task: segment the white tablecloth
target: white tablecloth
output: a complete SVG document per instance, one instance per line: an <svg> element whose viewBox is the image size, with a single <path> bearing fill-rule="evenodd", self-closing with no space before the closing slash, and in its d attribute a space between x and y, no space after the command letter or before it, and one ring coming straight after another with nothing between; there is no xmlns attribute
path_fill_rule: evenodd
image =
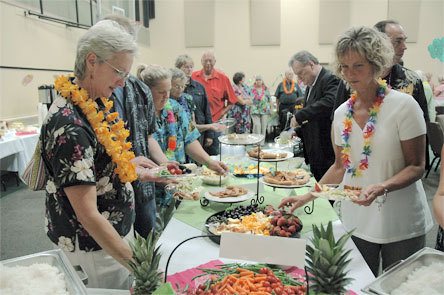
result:
<svg viewBox="0 0 444 295"><path fill-rule="evenodd" d="M186 242L178 248L171 258L168 268L168 275L186 270L219 258L219 246L214 243L207 238L198 238ZM178 220L173 217L160 237L157 245L161 245L161 251L162 255L159 266L160 270L165 270L166 265L169 255L178 244L186 239L191 237L205 234L199 230L188 225ZM346 245L346 249L352 249L351 256L352 259L349 265L349 276L355 280L347 287L359 294L363 294L360 290L375 279L374 275L368 267L359 251L350 238ZM333 223L335 236L337 238L345 233L344 229L341 222L338 220ZM225 262L233 262L232 260L224 259L219 259Z"/></svg>
<svg viewBox="0 0 444 295"><path fill-rule="evenodd" d="M11 139L0 141L0 169L6 171L11 171L16 172L20 175L25 171L26 166L32 157L38 140L39 136L38 134L33 134L31 135L18 136Z"/></svg>

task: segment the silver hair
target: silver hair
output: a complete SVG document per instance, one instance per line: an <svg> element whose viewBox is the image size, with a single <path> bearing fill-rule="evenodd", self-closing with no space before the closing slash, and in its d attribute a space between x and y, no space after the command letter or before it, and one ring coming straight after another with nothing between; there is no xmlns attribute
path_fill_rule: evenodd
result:
<svg viewBox="0 0 444 295"><path fill-rule="evenodd" d="M153 64L147 65L141 64L137 69L137 77L141 80L149 87L155 87L158 83L159 82L163 80L169 80L171 79L171 75L170 71L166 68L159 65Z"/></svg>
<svg viewBox="0 0 444 295"><path fill-rule="evenodd" d="M335 47L335 57L334 68L337 74L341 77L341 66L338 60L351 51L356 52L366 59L372 66L374 71L374 78L380 78L384 71L392 66L393 62L394 50L392 45L388 38L385 34L378 31L376 29L363 26L353 27L349 29L339 37Z"/></svg>
<svg viewBox="0 0 444 295"><path fill-rule="evenodd" d="M104 16L102 20L109 20L117 22L120 26L121 26L130 34L135 38L133 39L137 39L137 31L136 26L138 25L128 18L118 15L114 14L110 14L105 16Z"/></svg>
<svg viewBox="0 0 444 295"><path fill-rule="evenodd" d="M188 79L185 73L181 70L177 68L171 68L170 70L171 76L171 80L174 80L179 79L184 83L186 83Z"/></svg>
<svg viewBox="0 0 444 295"><path fill-rule="evenodd" d="M182 54L184 55L179 55L176 59L175 63L175 67L180 69L183 66L187 63L192 63L194 65L193 59L188 55L186 54Z"/></svg>
<svg viewBox="0 0 444 295"><path fill-rule="evenodd" d="M319 62L317 58L312 54L309 52L305 50L298 52L292 56L288 64L290 68L292 67L295 62L299 62L300 63L304 66L308 64L309 62L313 62L315 64L319 64Z"/></svg>
<svg viewBox="0 0 444 295"><path fill-rule="evenodd" d="M444 81L444 75L439 75L438 74L437 79L440 83L443 83Z"/></svg>
<svg viewBox="0 0 444 295"><path fill-rule="evenodd" d="M89 53L93 53L98 57L98 62L102 62L112 57L114 54L123 52L135 55L137 51L137 45L134 40L134 37L130 34L121 26L117 22L109 20L102 20L92 27L82 36L78 42L74 71L76 77L81 80L85 78L86 70L86 58Z"/></svg>

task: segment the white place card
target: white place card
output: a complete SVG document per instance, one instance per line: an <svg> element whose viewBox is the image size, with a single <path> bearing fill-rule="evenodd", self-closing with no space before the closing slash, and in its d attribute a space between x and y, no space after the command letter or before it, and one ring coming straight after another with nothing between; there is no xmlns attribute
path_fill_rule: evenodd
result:
<svg viewBox="0 0 444 295"><path fill-rule="evenodd" d="M224 258L254 261L261 263L278 264L288 266L296 266L300 268L304 268L305 262L305 256L306 240L304 239L279 237L275 236L265 236L249 234L239 233L223 232L221 237L219 257Z"/></svg>

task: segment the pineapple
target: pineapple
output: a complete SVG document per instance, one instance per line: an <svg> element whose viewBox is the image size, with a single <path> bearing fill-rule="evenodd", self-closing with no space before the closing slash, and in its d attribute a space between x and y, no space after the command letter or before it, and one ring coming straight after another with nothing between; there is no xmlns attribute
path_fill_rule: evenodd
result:
<svg viewBox="0 0 444 295"><path fill-rule="evenodd" d="M159 286L162 280L162 275L163 273L158 270L159 263L161 256L159 252L159 247L155 247L159 235L152 231L151 231L146 239L137 234L134 242L130 245L133 252L133 261L129 261L129 265L135 278L134 295L145 295L152 294Z"/></svg>
<svg viewBox="0 0 444 295"><path fill-rule="evenodd" d="M342 294L346 291L345 287L354 279L347 278L347 272L344 270L351 260L348 257L351 250L345 251L343 248L346 242L351 236L353 231L343 235L336 243L333 233L332 221L330 221L326 229L322 224L320 228L313 224L313 236L311 240L313 247L307 244L306 255L307 271L313 275L309 277L310 283L309 287L317 294Z"/></svg>

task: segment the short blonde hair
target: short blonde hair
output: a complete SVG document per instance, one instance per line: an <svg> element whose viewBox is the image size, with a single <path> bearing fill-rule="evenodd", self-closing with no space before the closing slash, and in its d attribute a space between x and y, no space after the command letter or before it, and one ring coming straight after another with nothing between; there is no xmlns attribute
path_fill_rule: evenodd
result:
<svg viewBox="0 0 444 295"><path fill-rule="evenodd" d="M375 79L381 77L384 71L392 66L394 53L393 46L386 35L372 28L361 26L359 27L353 27L349 29L340 36L335 46L335 59L334 66L336 73L340 76L342 76L339 60L341 58L349 52L352 51L356 52L366 59L373 67Z"/></svg>

